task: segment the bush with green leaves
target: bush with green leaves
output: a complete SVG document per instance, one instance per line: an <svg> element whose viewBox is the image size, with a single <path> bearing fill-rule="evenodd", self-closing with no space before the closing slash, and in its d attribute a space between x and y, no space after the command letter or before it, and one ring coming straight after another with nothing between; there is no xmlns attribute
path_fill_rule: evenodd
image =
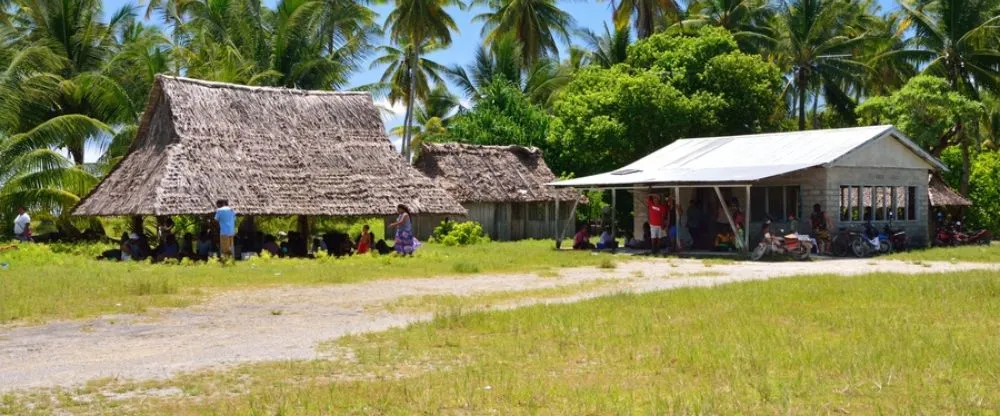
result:
<svg viewBox="0 0 1000 416"><path fill-rule="evenodd" d="M432 235L432 241L440 243L446 246L462 246L471 245L489 242L490 238L486 235L481 226L478 222L470 221L457 223L451 221L447 221L441 223L434 231Z"/></svg>

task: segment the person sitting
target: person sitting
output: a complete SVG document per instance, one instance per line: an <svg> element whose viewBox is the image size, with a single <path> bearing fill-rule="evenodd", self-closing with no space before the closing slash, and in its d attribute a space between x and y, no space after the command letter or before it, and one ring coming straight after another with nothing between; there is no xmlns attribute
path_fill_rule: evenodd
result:
<svg viewBox="0 0 1000 416"><path fill-rule="evenodd" d="M379 239L376 243L374 247L376 252L381 255L386 255L392 253L394 250L394 248L390 246L383 239Z"/></svg>
<svg viewBox="0 0 1000 416"><path fill-rule="evenodd" d="M263 237L264 242L261 248L261 253L265 252L269 254L274 257L280 257L282 253L280 247L278 246L276 238L272 235L267 235Z"/></svg>
<svg viewBox="0 0 1000 416"><path fill-rule="evenodd" d="M618 244L609 231L605 228L600 235L598 243L596 247L599 249L618 249Z"/></svg>
<svg viewBox="0 0 1000 416"><path fill-rule="evenodd" d="M192 258L194 255L194 236L190 233L185 233L183 237L179 246L180 247L179 254L179 258Z"/></svg>
<svg viewBox="0 0 1000 416"><path fill-rule="evenodd" d="M372 244L372 237L369 225L363 225L361 233L357 240L356 251L357 254L365 254L369 252Z"/></svg>
<svg viewBox="0 0 1000 416"><path fill-rule="evenodd" d="M140 235L134 232L128 235L128 239L125 244L122 245L122 261L133 260L144 260L149 252L144 250Z"/></svg>
<svg viewBox="0 0 1000 416"><path fill-rule="evenodd" d="M196 253L197 259L202 260L207 260L211 255L214 251L214 246L212 238L209 232L206 230L201 233L198 240L196 248Z"/></svg>
<svg viewBox="0 0 1000 416"><path fill-rule="evenodd" d="M180 255L180 247L174 235L169 233L165 237L163 244L157 248L158 252L155 259L157 262L169 259L179 259Z"/></svg>
<svg viewBox="0 0 1000 416"><path fill-rule="evenodd" d="M573 249L580 250L586 250L595 248L593 244L589 240L590 236L588 230L588 225L582 225L579 230L575 235L574 240Z"/></svg>

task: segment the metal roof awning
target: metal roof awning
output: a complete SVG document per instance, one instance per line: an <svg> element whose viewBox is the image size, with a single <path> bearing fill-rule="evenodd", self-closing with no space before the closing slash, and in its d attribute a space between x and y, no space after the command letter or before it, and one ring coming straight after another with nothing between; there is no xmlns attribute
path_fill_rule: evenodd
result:
<svg viewBox="0 0 1000 416"><path fill-rule="evenodd" d="M933 167L946 170L942 163L921 149L891 125L865 127L803 131L738 136L716 137L678 140L618 170L585 177L548 183L554 187L595 188L621 188L643 186L677 186L746 185L760 180L814 167L828 167L858 148L883 137L891 136Z"/></svg>

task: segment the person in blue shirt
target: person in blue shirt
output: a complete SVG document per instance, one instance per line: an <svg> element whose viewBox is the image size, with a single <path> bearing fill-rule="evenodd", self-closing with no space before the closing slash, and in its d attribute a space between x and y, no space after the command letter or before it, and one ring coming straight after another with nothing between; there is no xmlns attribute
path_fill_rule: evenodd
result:
<svg viewBox="0 0 1000 416"><path fill-rule="evenodd" d="M234 239L236 232L236 215L233 209L228 206L228 201L223 199L216 202L217 208L215 215L215 220L219 226L220 258L235 257Z"/></svg>

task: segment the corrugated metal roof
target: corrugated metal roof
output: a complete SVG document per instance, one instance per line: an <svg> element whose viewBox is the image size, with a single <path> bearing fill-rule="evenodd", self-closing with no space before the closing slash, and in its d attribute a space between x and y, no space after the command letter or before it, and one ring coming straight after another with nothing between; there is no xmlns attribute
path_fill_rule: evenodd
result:
<svg viewBox="0 0 1000 416"><path fill-rule="evenodd" d="M718 183L747 183L812 167L830 164L866 143L891 134L922 158L938 168L945 169L943 164L922 150L891 125L865 127L788 132L752 135L686 139L679 140L621 169L596 175L551 183L554 187L607 187L633 185Z"/></svg>

